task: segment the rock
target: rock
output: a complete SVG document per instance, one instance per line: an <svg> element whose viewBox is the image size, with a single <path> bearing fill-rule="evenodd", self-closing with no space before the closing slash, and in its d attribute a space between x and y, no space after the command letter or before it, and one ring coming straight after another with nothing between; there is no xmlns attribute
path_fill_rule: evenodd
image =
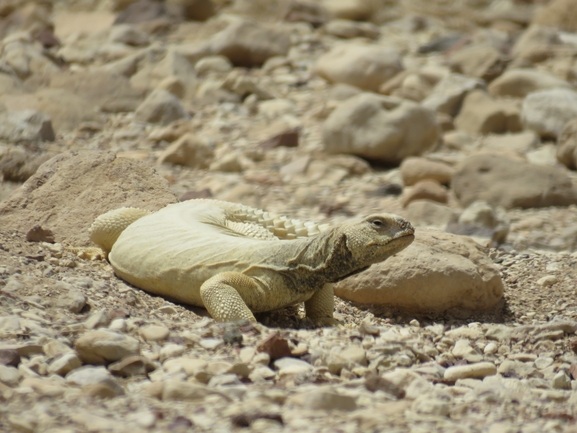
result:
<svg viewBox="0 0 577 433"><path fill-rule="evenodd" d="M447 232L471 237L481 245L499 245L504 243L509 232L510 222L503 208L500 208L495 210L484 201L479 200L470 204L461 214L455 222L451 221L446 228Z"/></svg>
<svg viewBox="0 0 577 433"><path fill-rule="evenodd" d="M273 136L259 143L259 147L263 149L270 149L280 147L298 147L300 134L299 130L290 130Z"/></svg>
<svg viewBox="0 0 577 433"><path fill-rule="evenodd" d="M490 82L501 75L507 64L508 59L496 48L487 44L472 44L464 47L451 54L449 62L452 69L467 76L484 80L486 82Z"/></svg>
<svg viewBox="0 0 577 433"><path fill-rule="evenodd" d="M133 88L128 78L124 76L107 71L102 68L92 71L65 71L50 75L50 87L54 89L60 89L71 93L80 97L85 101L105 112L127 112L134 111L143 98L144 91Z"/></svg>
<svg viewBox="0 0 577 433"><path fill-rule="evenodd" d="M480 146L484 150L490 151L495 153L511 151L521 154L525 154L531 150L537 148L540 144L539 136L534 131L524 131L519 133L497 134L492 134L482 137Z"/></svg>
<svg viewBox="0 0 577 433"><path fill-rule="evenodd" d="M195 64L194 69L198 75L206 75L210 73L226 73L232 70L233 66L229 59L227 57L220 55L212 56L205 57L201 59Z"/></svg>
<svg viewBox="0 0 577 433"><path fill-rule="evenodd" d="M433 180L421 180L410 188L405 190L403 194L402 201L403 207L407 207L412 202L416 200L428 200L445 204L448 202L448 190L437 182Z"/></svg>
<svg viewBox="0 0 577 433"><path fill-rule="evenodd" d="M577 117L577 92L570 90L557 88L535 92L528 95L523 102L522 111L523 122L526 127L536 132L543 137L558 137L567 123Z"/></svg>
<svg viewBox="0 0 577 433"><path fill-rule="evenodd" d="M283 12L280 14L286 22L303 22L310 23L312 26L317 27L325 23L328 18L328 11L320 4L316 4L315 2L303 1L294 1L284 5Z"/></svg>
<svg viewBox="0 0 577 433"><path fill-rule="evenodd" d="M515 360L509 360L507 359L502 362L498 369L498 373L505 377L524 378L531 377L535 372L537 370L528 363L523 362Z"/></svg>
<svg viewBox="0 0 577 433"><path fill-rule="evenodd" d="M489 91L493 96L500 97L514 97L523 98L529 94L537 91L557 88L572 89L571 84L547 72L535 69L513 69L507 71L502 75L494 80L488 87Z"/></svg>
<svg viewBox="0 0 577 433"><path fill-rule="evenodd" d="M107 369L113 374L124 377L145 376L156 368L154 364L146 358L142 356L136 355L132 356L123 357L120 361L110 364Z"/></svg>
<svg viewBox="0 0 577 433"><path fill-rule="evenodd" d="M405 397L405 392L403 388L397 384L392 381L380 376L376 374L370 374L365 378L365 382L364 384L366 389L372 392L379 390L385 392L394 396L398 399L401 399Z"/></svg>
<svg viewBox="0 0 577 433"><path fill-rule="evenodd" d="M167 327L163 326L155 325L149 325L140 328L139 332L142 337L147 341L161 341L166 339L169 335L170 331Z"/></svg>
<svg viewBox="0 0 577 433"><path fill-rule="evenodd" d="M34 174L42 164L48 160L52 155L45 153L32 153L18 147L11 147L0 148L0 177L5 181L24 182Z"/></svg>
<svg viewBox="0 0 577 433"><path fill-rule="evenodd" d="M119 14L114 22L115 25L126 23L136 24L139 23L144 23L166 16L166 8L164 3L156 2L152 0L138 0L129 5Z"/></svg>
<svg viewBox="0 0 577 433"><path fill-rule="evenodd" d="M287 400L287 404L290 406L295 406L305 408L309 410L330 410L351 411L357 408L355 398L337 393L336 391L329 388L318 388L313 390L303 391L291 396Z"/></svg>
<svg viewBox="0 0 577 433"><path fill-rule="evenodd" d="M150 43L150 39L148 34L142 30L133 25L129 24L120 24L112 27L109 33L108 38L110 42L119 43L128 45L133 46L145 46Z"/></svg>
<svg viewBox="0 0 577 433"><path fill-rule="evenodd" d="M79 357L84 363L95 364L106 364L115 361L117 361L126 356L139 354L140 346L138 340L126 335L107 330L95 330L86 332L76 341L74 347Z"/></svg>
<svg viewBox="0 0 577 433"><path fill-rule="evenodd" d="M155 90L139 105L135 113L135 118L141 121L165 125L180 119L187 119L191 117L177 98L166 90Z"/></svg>
<svg viewBox="0 0 577 433"><path fill-rule="evenodd" d="M470 133L479 134L514 132L522 130L519 111L515 104L504 100L495 100L485 92L480 90L476 90L469 93L465 98L461 109L458 115L455 119L455 125L457 129Z"/></svg>
<svg viewBox="0 0 577 433"><path fill-rule="evenodd" d="M406 216L413 225L417 227L424 226L433 226L442 229L451 221L456 218L456 212L451 207L435 202L427 200L414 200L409 203L406 208Z"/></svg>
<svg viewBox="0 0 577 433"><path fill-rule="evenodd" d="M362 89L377 92L380 86L403 69L401 55L393 49L371 45L351 44L338 45L330 51L319 58L314 69L319 76L332 83L343 83L358 87Z"/></svg>
<svg viewBox="0 0 577 433"><path fill-rule="evenodd" d="M26 234L26 240L29 242L43 242L54 243L55 241L54 235L52 231L48 229L44 229L39 225L34 225Z"/></svg>
<svg viewBox="0 0 577 433"><path fill-rule="evenodd" d="M53 398L57 398L63 395L67 388L61 381L40 378L28 377L23 380L21 384L22 387L28 387L41 396L46 397Z"/></svg>
<svg viewBox="0 0 577 433"><path fill-rule="evenodd" d="M131 85L139 91L146 92L157 90L163 90L160 85L168 78L180 80L185 89L184 93L186 98L192 98L195 92L198 81L193 66L184 54L174 47L170 47L166 49L151 49L146 51L146 55L137 62L139 66L138 72L131 74L130 81Z"/></svg>
<svg viewBox="0 0 577 433"><path fill-rule="evenodd" d="M377 5L369 1L359 0L322 0L321 4L328 12L331 17L356 21L364 21L369 19L377 10Z"/></svg>
<svg viewBox="0 0 577 433"><path fill-rule="evenodd" d="M268 59L275 56L285 56L291 46L290 31L281 26L277 25L274 27L247 20L238 20L229 25L227 28L213 36L208 43L208 51L214 55L221 55L226 57L236 66L244 66L249 67L260 66Z"/></svg>
<svg viewBox="0 0 577 433"><path fill-rule="evenodd" d="M183 357L173 358L168 360L163 364L163 368L167 371L171 373L177 373L183 371L189 376L196 376L200 372L204 372L209 363L206 360L193 358Z"/></svg>
<svg viewBox="0 0 577 433"><path fill-rule="evenodd" d="M183 354L186 350L186 346L179 344L169 343L164 345L161 349L159 353L159 358L161 362L171 358L178 357Z"/></svg>
<svg viewBox="0 0 577 433"><path fill-rule="evenodd" d="M471 378L481 379L487 376L491 376L497 374L497 369L493 363L487 362L482 362L478 363L466 365L450 367L445 370L444 376L444 380L452 382L458 380L458 379Z"/></svg>
<svg viewBox="0 0 577 433"><path fill-rule="evenodd" d="M287 99L278 98L260 102L258 106L258 113L264 117L271 120L280 118L285 115L293 115L297 108L295 104L291 101Z"/></svg>
<svg viewBox="0 0 577 433"><path fill-rule="evenodd" d="M562 43L559 36L559 30L551 27L547 27L536 25L532 25L518 38L511 50L511 54L513 57L513 66L517 64L522 65L541 62L549 58L556 53Z"/></svg>
<svg viewBox="0 0 577 433"><path fill-rule="evenodd" d="M420 228L416 233L416 239L409 247L382 263L373 265L367 270L335 284L335 295L354 302L384 304L415 312L439 312L455 308L470 310L488 310L494 307L503 297L503 285L498 270L484 252L483 248L468 238Z"/></svg>
<svg viewBox="0 0 577 433"><path fill-rule="evenodd" d="M107 327L111 320L109 313L105 310L97 310L90 314L88 318L84 323L85 329L94 329L102 327Z"/></svg>
<svg viewBox="0 0 577 433"><path fill-rule="evenodd" d="M555 389L565 389L570 390L572 389L571 384L571 380L567 374L563 371L559 371L553 378L551 382L551 386Z"/></svg>
<svg viewBox="0 0 577 433"><path fill-rule="evenodd" d="M538 166L492 154L477 154L466 158L457 168L452 180L452 189L462 206L468 206L476 200L483 200L493 207L500 206L509 209L514 207L529 208L533 207L564 206L577 203L577 192L565 170L558 167Z"/></svg>
<svg viewBox="0 0 577 433"><path fill-rule="evenodd" d="M416 413L422 416L449 417L451 406L450 402L444 399L438 398L428 395L421 395L414 400L410 408Z"/></svg>
<svg viewBox="0 0 577 433"><path fill-rule="evenodd" d="M405 186L412 186L422 180L433 180L441 184L449 184L453 175L454 169L445 163L428 160L429 159L418 157L407 157L400 165L401 174Z"/></svg>
<svg viewBox="0 0 577 433"><path fill-rule="evenodd" d="M212 0L167 0L166 3L167 9L171 12L183 17L186 20L205 21L215 14L215 6Z"/></svg>
<svg viewBox="0 0 577 433"><path fill-rule="evenodd" d="M348 20L340 20L338 19L329 21L323 28L324 32L330 35L345 39L349 39L362 37L370 39L377 39L380 35L379 28L373 24L364 22L359 22Z"/></svg>
<svg viewBox="0 0 577 433"><path fill-rule="evenodd" d="M473 363L476 362L482 361L483 356L476 351L471 345L470 341L467 339L458 339L455 344L450 353L457 358L461 358Z"/></svg>
<svg viewBox="0 0 577 433"><path fill-rule="evenodd" d="M86 298L82 292L73 289L64 294L60 295L55 301L55 305L61 308L67 309L69 311L76 314L80 313L86 304Z"/></svg>
<svg viewBox="0 0 577 433"><path fill-rule="evenodd" d="M214 152L211 146L207 144L193 133L186 133L162 152L158 158L157 163L172 163L198 169L208 167L214 158Z"/></svg>
<svg viewBox="0 0 577 433"><path fill-rule="evenodd" d="M548 275L539 279L536 283L538 286L545 287L549 287L557 283L558 282L558 278L556 276L552 275Z"/></svg>
<svg viewBox="0 0 577 433"><path fill-rule="evenodd" d="M259 343L257 347L257 351L265 353L269 355L270 359L274 361L274 360L282 358L291 356L291 352L287 340L283 338L277 333L271 333L266 339Z"/></svg>
<svg viewBox="0 0 577 433"><path fill-rule="evenodd" d="M55 141L55 135L50 117L43 113L31 109L20 111L0 111L0 139L13 143L28 142L32 142Z"/></svg>
<svg viewBox="0 0 577 433"><path fill-rule="evenodd" d="M0 347L0 365L17 367L20 364L21 358L17 351L13 349L5 349Z"/></svg>
<svg viewBox="0 0 577 433"><path fill-rule="evenodd" d="M278 360L274 361L274 365L278 370L280 376L304 374L311 372L314 367L307 362L295 358L285 357L277 359Z"/></svg>
<svg viewBox="0 0 577 433"><path fill-rule="evenodd" d="M567 32L577 32L577 21L575 17L577 13L577 6L572 0L554 0L535 11L532 22L539 25L547 26L563 30Z"/></svg>
<svg viewBox="0 0 577 433"><path fill-rule="evenodd" d="M577 169L577 118L566 123L557 139L557 152L556 154L557 160L568 168L573 170Z"/></svg>
<svg viewBox="0 0 577 433"><path fill-rule="evenodd" d="M21 375L18 369L12 366L0 365L0 383L4 384L10 387L15 387L20 382Z"/></svg>
<svg viewBox="0 0 577 433"><path fill-rule="evenodd" d="M440 132L433 112L413 102L401 100L393 97L379 96L368 93L364 93L344 101L336 108L327 119L323 127L323 139L325 150L329 153L342 153L351 154L386 163L398 163L408 156L419 155L436 145Z"/></svg>
<svg viewBox="0 0 577 433"><path fill-rule="evenodd" d="M71 371L70 373L66 375L66 382L70 384L77 385L83 387L92 387L92 389L88 389L88 393L94 395L111 394L114 396L125 394L122 387L112 375L103 367L84 366Z"/></svg>
<svg viewBox="0 0 577 433"><path fill-rule="evenodd" d="M81 367L82 364L76 353L65 353L52 361L48 367L48 372L54 374L58 374L64 376L74 369Z"/></svg>
<svg viewBox="0 0 577 433"><path fill-rule="evenodd" d="M476 89L483 89L485 86L481 80L464 76L459 74L451 74L438 82L431 93L422 101L422 105L427 108L434 111L447 114L454 117L458 114L466 95L470 92Z"/></svg>
<svg viewBox="0 0 577 433"><path fill-rule="evenodd" d="M52 128L59 133L77 130L80 124L89 124L102 125L104 121L102 115L98 111L94 104L68 90L57 88L45 88L36 91L34 94L14 95L4 95L0 97L0 101L4 103L9 110L22 110L27 109L36 110L47 115L52 124Z"/></svg>
<svg viewBox="0 0 577 433"><path fill-rule="evenodd" d="M196 401L205 399L210 393L209 388L205 385L173 380L169 380L164 383L164 386L162 392L162 400L167 401Z"/></svg>
<svg viewBox="0 0 577 433"><path fill-rule="evenodd" d="M58 242L66 241L70 245L78 246L89 245L88 229L96 217L107 211L124 206L156 210L178 200L169 189L167 181L145 163L125 158L117 158L112 152L90 151L65 151L42 165L38 171L6 200L0 204L0 225L5 229L11 229L25 232L38 223L52 230ZM50 225L46 226L46 221L50 221Z"/></svg>

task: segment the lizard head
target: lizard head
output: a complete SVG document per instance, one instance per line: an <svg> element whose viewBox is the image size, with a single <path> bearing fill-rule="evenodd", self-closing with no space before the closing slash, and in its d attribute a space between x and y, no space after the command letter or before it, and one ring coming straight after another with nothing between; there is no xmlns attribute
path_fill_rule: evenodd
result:
<svg viewBox="0 0 577 433"><path fill-rule="evenodd" d="M348 224L343 230L346 237L346 247L352 255L357 263L366 266L383 261L389 257L399 252L411 244L414 239L414 228L408 221L396 215L390 214L374 214L365 218L359 222Z"/></svg>

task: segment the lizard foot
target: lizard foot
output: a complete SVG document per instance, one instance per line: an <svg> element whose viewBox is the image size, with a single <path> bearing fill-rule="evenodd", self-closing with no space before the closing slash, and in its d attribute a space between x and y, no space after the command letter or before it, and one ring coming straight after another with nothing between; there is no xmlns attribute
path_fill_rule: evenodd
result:
<svg viewBox="0 0 577 433"><path fill-rule="evenodd" d="M327 317L323 318L311 319L312 323L317 327L337 327L343 329L345 328L345 325L340 321L336 319Z"/></svg>

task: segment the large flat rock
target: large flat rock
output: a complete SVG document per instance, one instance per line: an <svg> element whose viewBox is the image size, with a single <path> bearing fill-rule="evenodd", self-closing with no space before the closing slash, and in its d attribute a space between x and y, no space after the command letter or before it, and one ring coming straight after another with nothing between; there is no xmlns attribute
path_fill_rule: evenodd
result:
<svg viewBox="0 0 577 433"><path fill-rule="evenodd" d="M486 254L483 247L469 238L432 230L420 229L415 232L415 241L407 248L384 262L372 266L367 270L335 284L335 295L354 302L386 305L412 312L427 313L438 313L451 309L461 309L471 311L486 311L496 306L503 297L503 283L497 268Z"/></svg>

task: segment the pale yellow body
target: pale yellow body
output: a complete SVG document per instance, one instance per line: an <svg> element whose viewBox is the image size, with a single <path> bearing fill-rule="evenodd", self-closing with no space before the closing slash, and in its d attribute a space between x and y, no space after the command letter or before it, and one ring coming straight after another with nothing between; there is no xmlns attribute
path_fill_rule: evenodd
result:
<svg viewBox="0 0 577 433"><path fill-rule="evenodd" d="M333 304L332 283L387 257L409 244L412 239L412 226L398 217L386 215L380 217L393 224L387 250L390 254L367 263L348 250L356 247L356 239L351 231L355 223L320 232L318 225L298 222L267 214L261 211L236 204L211 200L192 200L165 207L152 214L136 209L122 209L103 214L93 225L91 238L99 245L104 246L98 239L107 239L106 243L112 246L108 258L117 275L126 281L149 292L193 305L205 307L216 320L225 321L243 319L254 320L253 312L269 311L304 301L307 316L323 325L332 322Z"/></svg>

